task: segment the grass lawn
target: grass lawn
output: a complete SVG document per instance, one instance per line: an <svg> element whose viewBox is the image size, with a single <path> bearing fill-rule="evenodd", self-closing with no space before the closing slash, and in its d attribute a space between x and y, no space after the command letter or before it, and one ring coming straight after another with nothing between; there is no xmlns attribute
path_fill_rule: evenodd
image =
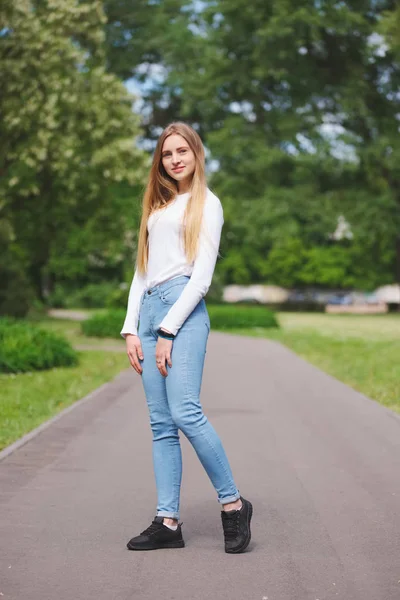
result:
<svg viewBox="0 0 400 600"><path fill-rule="evenodd" d="M230 333L274 339L284 344L302 357L326 372L400 414L400 315L335 315L304 313L278 313L278 319L281 325L280 330L259 328L229 329ZM112 378L129 365L125 352L125 345L122 339L88 338L81 333L79 322L49 318L38 321L39 326L64 334L74 346L93 348L80 353L80 365L72 368L60 368L47 371L13 375L0 374L0 449L6 446ZM212 306L209 310L212 323Z"/></svg>
<svg viewBox="0 0 400 600"><path fill-rule="evenodd" d="M118 352L89 351L80 353L80 366L69 368L56 368L51 370L20 374L0 374L0 405L1 409L0 430L0 449L10 444L62 410L106 382L111 380L121 371L129 366L126 355Z"/></svg>
<svg viewBox="0 0 400 600"><path fill-rule="evenodd" d="M282 330L260 329L235 330L236 334L270 338L280 342L311 363L357 390L400 414L400 315L336 315L304 313L279 313L278 318Z"/></svg>
<svg viewBox="0 0 400 600"><path fill-rule="evenodd" d="M229 329L231 333L261 337L267 337L279 341L313 364L354 388L395 411L400 412L400 314L368 315L340 315L320 313L289 313L283 312L277 314L281 330L256 328L240 329ZM73 344L82 344L85 340L100 349L111 343L120 344L117 340L106 340L99 338L87 338L80 333L80 323L52 319L41 324L64 333ZM209 313L213 325L212 306L209 306Z"/></svg>
<svg viewBox="0 0 400 600"><path fill-rule="evenodd" d="M116 338L102 338L85 336L81 331L81 322L64 319L59 319L47 318L36 322L38 326L63 335L69 340L72 345L76 347L88 345L101 350L105 350L111 346L115 349L120 348L123 352L125 349L125 343L121 335Z"/></svg>
<svg viewBox="0 0 400 600"><path fill-rule="evenodd" d="M279 322L285 331L314 332L337 339L361 338L370 341L370 340L383 341L387 340L400 341L400 314L356 315L345 314L341 315L318 313L278 313Z"/></svg>

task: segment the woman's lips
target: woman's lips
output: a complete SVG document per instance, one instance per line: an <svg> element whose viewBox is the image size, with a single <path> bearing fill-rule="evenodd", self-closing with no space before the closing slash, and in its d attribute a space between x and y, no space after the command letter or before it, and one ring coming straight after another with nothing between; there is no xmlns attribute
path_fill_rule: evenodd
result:
<svg viewBox="0 0 400 600"><path fill-rule="evenodd" d="M184 166L179 167L174 169L172 169L174 173L176 173L181 172L184 168Z"/></svg>

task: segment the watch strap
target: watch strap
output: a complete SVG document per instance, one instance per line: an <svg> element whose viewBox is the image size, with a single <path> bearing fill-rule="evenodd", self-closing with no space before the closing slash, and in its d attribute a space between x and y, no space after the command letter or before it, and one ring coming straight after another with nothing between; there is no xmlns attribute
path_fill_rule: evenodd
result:
<svg viewBox="0 0 400 600"><path fill-rule="evenodd" d="M175 339L175 335L171 333L168 333L160 329L158 329L157 332L158 336L164 338L164 339L168 339L172 340Z"/></svg>

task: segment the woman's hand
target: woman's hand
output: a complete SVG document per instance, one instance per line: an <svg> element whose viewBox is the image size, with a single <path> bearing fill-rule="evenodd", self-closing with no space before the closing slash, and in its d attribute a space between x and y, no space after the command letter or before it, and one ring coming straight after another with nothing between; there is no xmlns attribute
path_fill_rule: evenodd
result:
<svg viewBox="0 0 400 600"><path fill-rule="evenodd" d="M136 371L137 373L141 375L143 370L139 360L143 360L143 354L140 339L137 335L127 334L126 337L126 344L128 357L132 366Z"/></svg>
<svg viewBox="0 0 400 600"><path fill-rule="evenodd" d="M166 367L166 361L171 369L172 365L171 354L173 344L173 340L169 340L161 337L159 337L157 342L156 349L156 364L161 374L165 377L169 376L168 375Z"/></svg>

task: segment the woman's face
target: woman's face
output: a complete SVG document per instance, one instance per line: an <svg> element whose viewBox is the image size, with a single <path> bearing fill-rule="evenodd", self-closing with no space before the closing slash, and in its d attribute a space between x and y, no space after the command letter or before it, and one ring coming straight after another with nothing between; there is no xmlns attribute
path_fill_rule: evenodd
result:
<svg viewBox="0 0 400 600"><path fill-rule="evenodd" d="M163 166L168 175L178 182L178 188L180 191L188 186L192 178L195 168L195 156L188 143L183 137L178 134L172 134L165 139L162 149L161 157Z"/></svg>

